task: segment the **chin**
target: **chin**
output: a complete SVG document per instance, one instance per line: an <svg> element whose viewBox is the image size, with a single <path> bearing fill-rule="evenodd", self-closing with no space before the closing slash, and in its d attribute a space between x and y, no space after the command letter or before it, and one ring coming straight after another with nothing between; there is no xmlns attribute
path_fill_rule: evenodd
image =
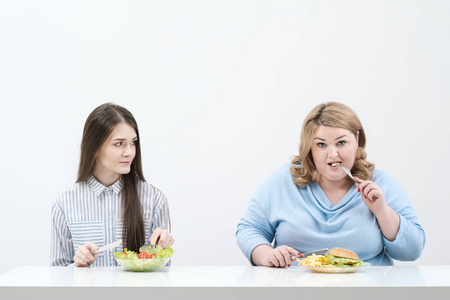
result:
<svg viewBox="0 0 450 300"><path fill-rule="evenodd" d="M118 173L122 175L130 173L131 169L129 168L125 170L120 170Z"/></svg>
<svg viewBox="0 0 450 300"><path fill-rule="evenodd" d="M334 176L321 176L325 179L329 181L335 182L342 181L344 178L345 180L345 176L340 177Z"/></svg>

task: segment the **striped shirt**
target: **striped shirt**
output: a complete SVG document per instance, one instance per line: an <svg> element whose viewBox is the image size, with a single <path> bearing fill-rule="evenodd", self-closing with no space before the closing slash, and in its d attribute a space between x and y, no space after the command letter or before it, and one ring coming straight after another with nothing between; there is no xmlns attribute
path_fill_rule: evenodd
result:
<svg viewBox="0 0 450 300"><path fill-rule="evenodd" d="M57 198L52 207L52 223L50 260L52 266L64 266L74 263L74 255L77 248L89 242L101 247L122 238L123 220L123 210L121 196L122 183L120 179L110 186L106 187L100 183L91 175L87 181L75 183L73 187L64 192ZM143 180L138 183L138 191L141 198L145 230L145 239L148 243L150 235L156 228L169 229L169 209L167 199L161 191ZM117 248L101 252L92 266L113 266L117 265L112 252L123 250L122 246Z"/></svg>

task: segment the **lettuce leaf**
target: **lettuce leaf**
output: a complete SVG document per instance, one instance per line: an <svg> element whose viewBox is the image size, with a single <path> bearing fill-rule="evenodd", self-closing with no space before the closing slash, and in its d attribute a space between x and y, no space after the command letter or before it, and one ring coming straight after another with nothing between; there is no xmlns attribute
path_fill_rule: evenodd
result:
<svg viewBox="0 0 450 300"><path fill-rule="evenodd" d="M156 246L152 250L150 245L143 245L139 250L139 252L147 252L149 255L156 254L156 258L164 258L173 256L175 251L174 251L172 247L169 246L168 248L164 249L160 246ZM116 258L125 259L138 259L137 255L139 254L135 252L127 250L125 247L124 252L115 252L113 253Z"/></svg>
<svg viewBox="0 0 450 300"><path fill-rule="evenodd" d="M130 251L126 249L125 247L124 252L118 252L118 251L113 253L116 258L125 259L138 259L137 254L136 252L130 250Z"/></svg>
<svg viewBox="0 0 450 300"><path fill-rule="evenodd" d="M351 267L361 266L363 262L360 260L350 259L339 257L334 256L329 254L330 253L326 253L325 256L329 260L329 264L331 264L340 267L344 266Z"/></svg>
<svg viewBox="0 0 450 300"><path fill-rule="evenodd" d="M164 249L160 246L156 246L152 250L150 245L144 245L138 250L142 252L147 252L149 255L156 254L156 257L169 257L173 256L174 252L173 248L170 245L168 248Z"/></svg>

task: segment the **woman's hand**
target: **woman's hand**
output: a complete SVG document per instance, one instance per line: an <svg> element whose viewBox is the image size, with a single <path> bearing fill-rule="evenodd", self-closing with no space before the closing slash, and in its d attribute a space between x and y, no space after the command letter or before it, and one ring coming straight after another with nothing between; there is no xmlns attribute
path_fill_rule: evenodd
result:
<svg viewBox="0 0 450 300"><path fill-rule="evenodd" d="M372 212L376 216L386 210L387 206L384 194L381 188L377 185L371 181L367 180L362 180L355 176L354 177L357 183L354 183L358 189L359 194L360 193L365 204Z"/></svg>
<svg viewBox="0 0 450 300"><path fill-rule="evenodd" d="M390 207L386 203L384 194L380 187L374 183L368 180L364 181L356 177L354 177L357 182L355 184L358 188L363 200L365 204L372 212L375 216L382 233L386 239L390 241L394 241L399 230L400 224L400 218L398 214Z"/></svg>
<svg viewBox="0 0 450 300"><path fill-rule="evenodd" d="M75 266L78 267L86 267L90 265L95 261L99 254L99 253L95 254L95 255L91 253L92 250L96 250L100 248L93 243L87 243L82 246L79 247L75 253L74 258Z"/></svg>
<svg viewBox="0 0 450 300"><path fill-rule="evenodd" d="M297 259L291 259L291 255L302 256L299 252L291 247L284 245L279 246L274 249L270 245L264 244L265 245L260 245L253 250L252 256L252 260L256 265L260 265L268 267L283 267L290 266L291 263Z"/></svg>
<svg viewBox="0 0 450 300"><path fill-rule="evenodd" d="M175 241L172 235L167 230L159 228L156 228L149 239L149 241L150 245L157 246L161 246L164 248L166 248L172 245Z"/></svg>

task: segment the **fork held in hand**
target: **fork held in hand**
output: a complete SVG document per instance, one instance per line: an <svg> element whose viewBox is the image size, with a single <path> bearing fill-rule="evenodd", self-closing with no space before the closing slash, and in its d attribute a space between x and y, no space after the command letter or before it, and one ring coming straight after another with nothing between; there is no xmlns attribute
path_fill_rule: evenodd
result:
<svg viewBox="0 0 450 300"><path fill-rule="evenodd" d="M332 166L336 166L338 167L346 173L354 182L359 184L354 178L351 173L349 169L342 165L337 163L333 163ZM373 201L375 201L379 198L377 196L373 195L372 198Z"/></svg>

